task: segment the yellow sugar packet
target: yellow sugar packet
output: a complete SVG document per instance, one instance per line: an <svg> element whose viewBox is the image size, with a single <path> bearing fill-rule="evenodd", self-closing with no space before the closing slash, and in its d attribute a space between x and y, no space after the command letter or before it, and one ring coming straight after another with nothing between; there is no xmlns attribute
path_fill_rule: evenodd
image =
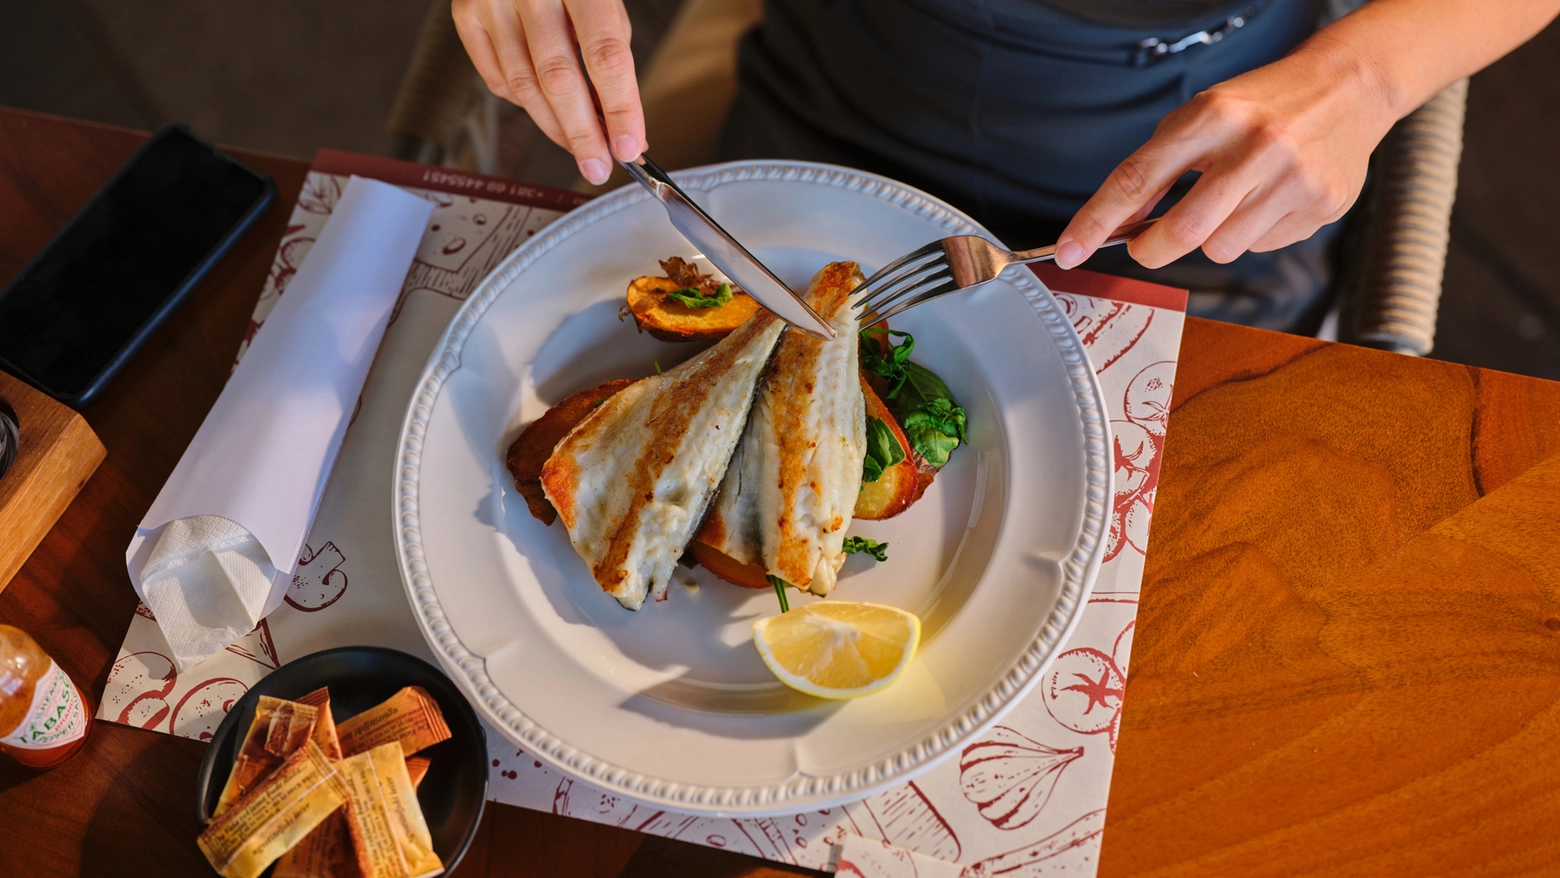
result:
<svg viewBox="0 0 1560 878"><path fill-rule="evenodd" d="M346 821L359 867L364 878L422 878L442 874L444 866L432 848L431 836L417 800L400 744L393 741L339 762L339 771L347 789Z"/></svg>
<svg viewBox="0 0 1560 878"><path fill-rule="evenodd" d="M278 860L272 878L358 878L361 873L352 844L344 808L330 816L299 844ZM425 757L406 758L406 768L414 790L426 776L431 761Z"/></svg>
<svg viewBox="0 0 1560 878"><path fill-rule="evenodd" d="M400 742L407 757L452 736L437 704L421 686L408 686L384 702L337 725L336 729L344 755L351 757L390 742Z"/></svg>
<svg viewBox="0 0 1560 878"><path fill-rule="evenodd" d="M223 814L212 821L196 842L215 870L226 878L254 878L342 806L348 796L345 784L316 743L309 740Z"/></svg>
<svg viewBox="0 0 1560 878"><path fill-rule="evenodd" d="M280 858L273 873L273 878L357 878L361 874L353 850L346 820L346 809L342 808L332 814L299 843Z"/></svg>
<svg viewBox="0 0 1560 878"><path fill-rule="evenodd" d="M312 737L329 759L340 760L344 756L339 741L336 727L330 705L329 691L327 687L322 687L298 699L298 703L316 707L318 714Z"/></svg>
<svg viewBox="0 0 1560 878"><path fill-rule="evenodd" d="M236 757L213 814L214 818L222 815L231 805L301 748L314 732L318 716L318 710L313 706L261 695L256 706L254 717Z"/></svg>

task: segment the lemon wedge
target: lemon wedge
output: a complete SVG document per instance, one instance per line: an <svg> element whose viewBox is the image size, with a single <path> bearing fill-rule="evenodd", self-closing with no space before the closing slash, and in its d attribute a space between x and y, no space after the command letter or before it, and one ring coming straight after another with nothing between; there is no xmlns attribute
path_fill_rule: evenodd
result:
<svg viewBox="0 0 1560 878"><path fill-rule="evenodd" d="M901 676L916 653L920 632L920 620L913 614L897 608L872 603L829 601L816 602L754 622L754 642L764 662L783 683L804 693L827 699L849 699L883 690Z"/></svg>

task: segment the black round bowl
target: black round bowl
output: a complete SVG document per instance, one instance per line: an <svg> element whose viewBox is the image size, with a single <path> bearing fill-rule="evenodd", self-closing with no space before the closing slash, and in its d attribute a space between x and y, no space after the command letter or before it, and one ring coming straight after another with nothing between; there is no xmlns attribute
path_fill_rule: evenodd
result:
<svg viewBox="0 0 1560 878"><path fill-rule="evenodd" d="M343 647L314 653L281 666L252 687L234 706L217 729L204 758L198 776L197 814L203 827L210 819L262 694L292 701L322 687L329 687L332 714L337 724L382 702L406 686L420 685L437 701L453 737L417 753L431 760L427 776L418 788L418 800L430 830L434 850L445 865L446 873L452 872L468 848L477 830L486 801L488 764L484 730L468 701L439 669L412 655L381 647Z"/></svg>

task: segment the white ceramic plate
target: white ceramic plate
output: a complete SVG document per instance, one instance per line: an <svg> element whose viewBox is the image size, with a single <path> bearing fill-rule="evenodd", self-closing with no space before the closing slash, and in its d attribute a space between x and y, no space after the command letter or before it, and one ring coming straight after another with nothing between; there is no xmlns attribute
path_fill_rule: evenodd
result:
<svg viewBox="0 0 1560 878"><path fill-rule="evenodd" d="M487 721L520 747L559 770L638 801L687 812L758 816L849 802L914 777L980 734L1030 690L1079 617L1102 557L1110 483L1106 409L1074 328L1031 273L1014 270L1000 282L921 307L895 322L916 336L915 359L940 373L969 413L969 446L959 448L923 499L895 520L856 523L850 531L890 543L886 564L853 556L843 571L837 598L888 603L916 612L924 621L921 651L904 679L880 694L849 702L825 702L792 692L772 678L751 644L751 621L778 611L775 594L727 585L700 571L678 570L667 601L630 613L601 591L573 551L561 523L546 528L528 514L503 466L504 453L520 429L569 394L611 378L638 377L689 357L692 347L656 341L616 315L629 279L658 271L656 259L691 252L659 206L636 187L620 189L565 216L517 251L472 294L436 348L409 406L398 450L394 497L399 564L412 606L430 646ZM730 164L677 175L682 186L786 281L798 287L829 260L856 259L867 272L932 239L982 230L961 212L899 183L831 166L779 162Z"/></svg>

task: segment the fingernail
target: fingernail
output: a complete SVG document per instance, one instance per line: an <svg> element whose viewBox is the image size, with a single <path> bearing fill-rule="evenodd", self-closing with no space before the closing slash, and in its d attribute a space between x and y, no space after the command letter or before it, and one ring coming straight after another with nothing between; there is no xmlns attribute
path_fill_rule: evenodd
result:
<svg viewBox="0 0 1560 878"><path fill-rule="evenodd" d="M1064 269L1071 269L1083 261L1084 252L1080 245L1070 240L1059 243L1054 261L1057 266Z"/></svg>
<svg viewBox="0 0 1560 878"><path fill-rule="evenodd" d="M587 181L594 185L600 185L606 182L609 176L609 170L605 162L592 158L579 162L579 168L581 173Z"/></svg>
<svg viewBox="0 0 1560 878"><path fill-rule="evenodd" d="M628 135L621 135L614 140L614 148L618 158L624 161L631 161L639 157L640 151L634 138Z"/></svg>

